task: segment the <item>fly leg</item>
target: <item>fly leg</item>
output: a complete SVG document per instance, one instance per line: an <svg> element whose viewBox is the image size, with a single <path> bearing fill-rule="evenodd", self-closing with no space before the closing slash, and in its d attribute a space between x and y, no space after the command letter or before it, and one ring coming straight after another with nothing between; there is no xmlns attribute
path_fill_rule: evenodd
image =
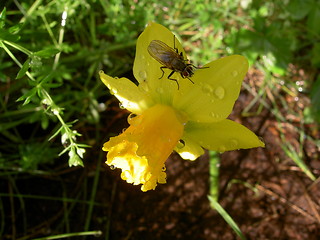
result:
<svg viewBox="0 0 320 240"><path fill-rule="evenodd" d="M210 67L198 67L192 64L187 64L190 65L195 68L198 69L205 69Z"/></svg>
<svg viewBox="0 0 320 240"><path fill-rule="evenodd" d="M194 83L188 76L187 78L194 84Z"/></svg>
<svg viewBox="0 0 320 240"><path fill-rule="evenodd" d="M184 52L180 52L180 54L178 48L175 47L175 39L176 39L175 35L173 35L174 39L174 49L176 52L176 53L180 55L180 59L185 62L189 62L189 60L184 58L183 53Z"/></svg>
<svg viewBox="0 0 320 240"><path fill-rule="evenodd" d="M162 74L160 78L158 79L161 79L163 77L164 73L163 67L164 68L168 68L165 66L161 66L160 69L162 72Z"/></svg>
<svg viewBox="0 0 320 240"><path fill-rule="evenodd" d="M174 50L177 52L175 53L179 53L177 48L175 46L175 35L173 35L174 40L173 38L174 42Z"/></svg>
<svg viewBox="0 0 320 240"><path fill-rule="evenodd" d="M177 83L178 89L179 91L179 84L177 80L177 79L170 78L175 72L176 71L172 71L168 76L167 78L170 80L175 81Z"/></svg>

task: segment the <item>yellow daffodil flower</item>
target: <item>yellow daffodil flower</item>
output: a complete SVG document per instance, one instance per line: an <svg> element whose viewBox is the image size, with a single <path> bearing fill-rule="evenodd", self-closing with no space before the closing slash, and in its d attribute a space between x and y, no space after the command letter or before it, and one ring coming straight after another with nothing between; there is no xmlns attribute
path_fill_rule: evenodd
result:
<svg viewBox="0 0 320 240"><path fill-rule="evenodd" d="M151 22L137 40L136 55L133 68L133 73L139 84L135 84L126 78L113 78L100 71L100 77L103 82L118 99L125 108L133 113L127 118L130 126L118 136L112 137L103 146L103 150L108 152L106 163L110 166L122 169L121 178L129 183L136 185L142 184L141 191L147 191L153 189L160 183L166 183L165 162L174 149L185 159L194 160L204 153L204 148L221 152L238 149L244 149L258 147L264 147L264 143L252 132L242 125L227 119L239 94L242 81L248 69L248 62L245 57L238 55L229 56L211 62L205 65L203 69L199 69L195 71L191 81L175 72L171 77L179 82L179 89L176 82L167 78L171 71L170 69L164 69L164 75L161 79L162 73L161 64L148 53L147 48L152 40L160 40L173 48L174 35L164 26ZM185 57L185 53L180 43L175 38L175 46Z"/></svg>

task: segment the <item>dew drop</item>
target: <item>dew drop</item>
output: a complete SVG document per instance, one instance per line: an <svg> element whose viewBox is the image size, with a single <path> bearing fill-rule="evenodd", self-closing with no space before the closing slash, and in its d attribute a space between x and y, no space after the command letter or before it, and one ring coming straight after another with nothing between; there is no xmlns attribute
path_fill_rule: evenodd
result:
<svg viewBox="0 0 320 240"><path fill-rule="evenodd" d="M110 165L110 169L113 170L116 168L114 165Z"/></svg>
<svg viewBox="0 0 320 240"><path fill-rule="evenodd" d="M218 151L222 153L226 151L226 147L222 145L220 147L219 145Z"/></svg>
<svg viewBox="0 0 320 240"><path fill-rule="evenodd" d="M142 69L139 73L139 76L144 82L147 78L147 72L143 70Z"/></svg>
<svg viewBox="0 0 320 240"><path fill-rule="evenodd" d="M230 147L236 149L238 146L238 140L234 139L231 139L229 142Z"/></svg>
<svg viewBox="0 0 320 240"><path fill-rule="evenodd" d="M119 108L121 109L125 109L125 105L124 107L123 103L119 103Z"/></svg>
<svg viewBox="0 0 320 240"><path fill-rule="evenodd" d="M133 118L129 121L127 122L132 126L136 126L140 125L143 119L141 116L138 116ZM141 127L141 131L143 131L144 127L142 125Z"/></svg>
<svg viewBox="0 0 320 240"><path fill-rule="evenodd" d="M231 72L231 74L234 78L235 77L238 75L238 71L235 70Z"/></svg>
<svg viewBox="0 0 320 240"><path fill-rule="evenodd" d="M138 116L136 114L132 113L128 116L127 120L130 125L133 125L134 124L136 119L134 119Z"/></svg>
<svg viewBox="0 0 320 240"><path fill-rule="evenodd" d="M181 139L180 139L177 144L177 148L179 149L183 149L181 148L185 147L185 141Z"/></svg>
<svg viewBox="0 0 320 240"><path fill-rule="evenodd" d="M166 167L164 165L162 168L163 173L165 170L166 172Z"/></svg>
<svg viewBox="0 0 320 240"><path fill-rule="evenodd" d="M225 95L225 91L224 88L219 86L219 87L216 88L214 92L215 96L219 99L222 100L223 99Z"/></svg>
<svg viewBox="0 0 320 240"><path fill-rule="evenodd" d="M213 90L212 86L211 86L207 84L203 84L202 89L202 91L206 94L210 94L214 91Z"/></svg>
<svg viewBox="0 0 320 240"><path fill-rule="evenodd" d="M161 94L165 93L164 92L163 88L160 87L156 89L157 93Z"/></svg>

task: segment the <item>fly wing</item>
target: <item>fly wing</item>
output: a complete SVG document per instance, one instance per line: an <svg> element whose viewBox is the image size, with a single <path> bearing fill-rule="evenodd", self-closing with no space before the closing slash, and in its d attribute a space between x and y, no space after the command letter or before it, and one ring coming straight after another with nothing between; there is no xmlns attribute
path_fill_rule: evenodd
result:
<svg viewBox="0 0 320 240"><path fill-rule="evenodd" d="M170 63L176 58L180 58L180 55L172 48L163 42L159 40L152 40L149 45L148 47L148 51L151 56L159 62L165 66L171 65Z"/></svg>

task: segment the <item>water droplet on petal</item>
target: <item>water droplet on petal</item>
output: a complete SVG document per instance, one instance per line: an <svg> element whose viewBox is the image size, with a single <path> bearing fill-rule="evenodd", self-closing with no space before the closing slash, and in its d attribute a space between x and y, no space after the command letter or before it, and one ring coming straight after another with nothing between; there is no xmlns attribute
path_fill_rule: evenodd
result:
<svg viewBox="0 0 320 240"><path fill-rule="evenodd" d="M128 116L127 120L130 125L136 125L137 123L136 124L137 120L136 122L137 118L137 115L133 113L132 113Z"/></svg>
<svg viewBox="0 0 320 240"><path fill-rule="evenodd" d="M238 71L235 70L231 72L231 74L234 78L235 77L238 75Z"/></svg>
<svg viewBox="0 0 320 240"><path fill-rule="evenodd" d="M211 87L209 84L204 84L203 83L202 90L205 94L211 94L213 91L212 85Z"/></svg>
<svg viewBox="0 0 320 240"><path fill-rule="evenodd" d="M229 142L230 147L236 149L237 148L239 143L238 144L238 140L234 139L231 139Z"/></svg>
<svg viewBox="0 0 320 240"><path fill-rule="evenodd" d="M143 70L139 72L139 77L142 79L140 80L146 81L147 77L147 72Z"/></svg>
<svg viewBox="0 0 320 240"><path fill-rule="evenodd" d="M226 147L222 145L220 147L219 145L218 151L222 153L226 151Z"/></svg>
<svg viewBox="0 0 320 240"><path fill-rule="evenodd" d="M225 94L225 90L224 88L219 86L219 87L216 88L214 92L215 96L219 99L222 100L224 98Z"/></svg>
<svg viewBox="0 0 320 240"><path fill-rule="evenodd" d="M161 94L165 93L164 92L163 88L160 87L156 89L157 93Z"/></svg>
<svg viewBox="0 0 320 240"><path fill-rule="evenodd" d="M137 115L133 113L131 113L128 117L128 123L132 126L137 126L141 124L142 118L142 117ZM141 132L143 128L142 126L141 130Z"/></svg>
<svg viewBox="0 0 320 240"><path fill-rule="evenodd" d="M125 109L124 105L122 104L124 103L119 103L119 108L121 109Z"/></svg>
<svg viewBox="0 0 320 240"><path fill-rule="evenodd" d="M179 149L183 149L181 148L185 147L185 141L181 139L180 139L177 144L177 148Z"/></svg>
<svg viewBox="0 0 320 240"><path fill-rule="evenodd" d="M110 165L110 169L113 170L116 168L114 165Z"/></svg>
<svg viewBox="0 0 320 240"><path fill-rule="evenodd" d="M133 113L132 113L128 116L128 120L129 118L130 120L136 117L138 115Z"/></svg>
<svg viewBox="0 0 320 240"><path fill-rule="evenodd" d="M166 167L164 165L162 168L163 173L165 170L166 172Z"/></svg>

